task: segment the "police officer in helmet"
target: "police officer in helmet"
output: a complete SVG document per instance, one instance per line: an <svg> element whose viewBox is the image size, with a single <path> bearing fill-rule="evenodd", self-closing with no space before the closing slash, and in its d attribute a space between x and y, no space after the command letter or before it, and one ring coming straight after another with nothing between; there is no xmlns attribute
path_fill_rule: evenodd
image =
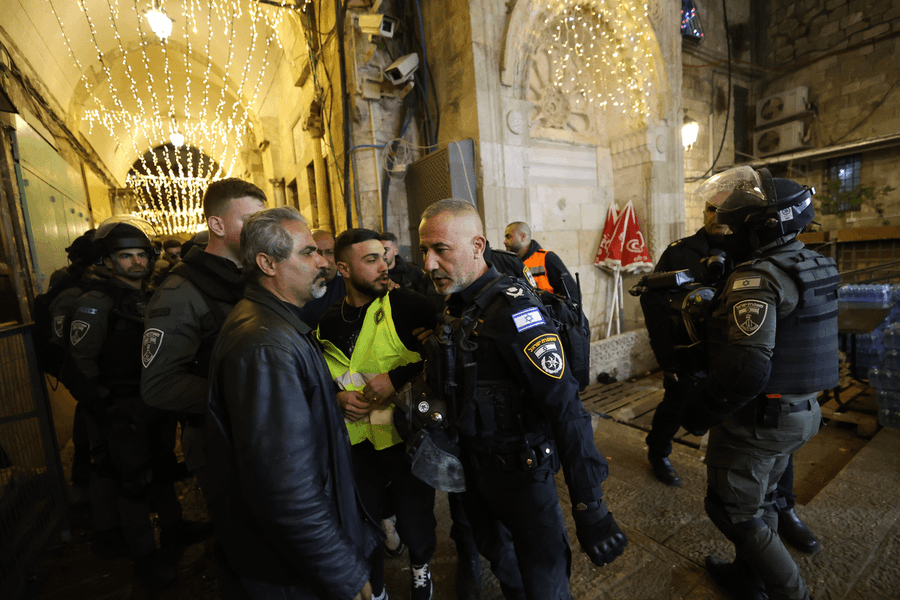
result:
<svg viewBox="0 0 900 600"><path fill-rule="evenodd" d="M757 171L745 166L717 174L696 191L709 198L726 191L728 195L717 212L717 221L731 227L730 252L738 263L713 307L707 331L709 339L709 375L698 392L685 405L682 424L689 432L699 435L711 428L707 453L708 487L705 505L708 516L736 548L736 560L730 564L715 556L707 556L706 568L715 581L741 598L792 600L808 600L809 591L799 569L779 538L776 485L791 455L817 433L821 419L816 392L838 385L837 300L838 273L833 260L806 248L796 237L815 216L811 201L814 190L791 180L773 178L765 168Z"/></svg>
<svg viewBox="0 0 900 600"><path fill-rule="evenodd" d="M604 502L601 486L609 469L594 443L590 420L578 396L578 385L567 364L557 330L527 284L501 274L484 260L485 239L478 209L465 201L447 198L426 208L418 230L425 269L440 294L447 294L448 325L439 332L439 342L453 344L455 392L446 396L465 475L463 501L479 552L489 560L506 599L542 600L571 598L568 587L571 553L554 477L561 465L568 485L579 542L594 563L601 567L621 555L628 541Z"/></svg>
<svg viewBox="0 0 900 600"><path fill-rule="evenodd" d="M111 273L111 279L95 284L75 302L70 328L65 380L72 394L83 408L91 444L92 464L90 488L94 532L92 551L103 558L133 557L137 582L149 590L160 589L176 579L175 568L160 562L150 516L151 501L158 515L164 537L171 528L181 528L186 524L171 481L162 481L153 474L170 453L174 442L174 422L161 421L159 412L144 405L140 398L141 346L144 312L149 298L146 281L156 257L151 240L156 235L151 225L144 220L128 216L118 216L107 220L98 227L93 239L97 254Z"/></svg>

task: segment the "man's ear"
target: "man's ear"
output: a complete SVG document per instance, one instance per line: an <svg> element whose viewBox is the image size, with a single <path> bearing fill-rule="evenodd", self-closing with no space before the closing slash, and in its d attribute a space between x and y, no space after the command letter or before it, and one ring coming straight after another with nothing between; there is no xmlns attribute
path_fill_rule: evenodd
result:
<svg viewBox="0 0 900 600"><path fill-rule="evenodd" d="M340 261L336 261L336 266L338 271L345 280L349 280L350 274L349 266L347 263Z"/></svg>
<svg viewBox="0 0 900 600"><path fill-rule="evenodd" d="M267 276L275 276L276 272L274 265L277 263L267 254L261 252L256 255L256 263L259 269Z"/></svg>
<svg viewBox="0 0 900 600"><path fill-rule="evenodd" d="M208 228L210 232L214 234L218 237L223 237L225 232L225 227L224 220L221 216L211 215L207 220Z"/></svg>
<svg viewBox="0 0 900 600"><path fill-rule="evenodd" d="M108 256L107 256L102 259L103 264L107 267L105 268L112 270L114 265L114 263L112 259Z"/></svg>
<svg viewBox="0 0 900 600"><path fill-rule="evenodd" d="M486 240L484 236L478 235L473 238L472 242L474 254L475 258L483 256L486 245Z"/></svg>

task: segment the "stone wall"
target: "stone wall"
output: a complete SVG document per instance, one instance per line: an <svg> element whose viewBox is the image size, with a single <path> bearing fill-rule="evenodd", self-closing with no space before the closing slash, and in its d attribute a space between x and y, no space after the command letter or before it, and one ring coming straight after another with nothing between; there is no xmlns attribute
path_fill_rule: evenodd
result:
<svg viewBox="0 0 900 600"><path fill-rule="evenodd" d="M811 148L825 148L900 133L900 95L896 87L900 79L897 56L900 52L900 0L806 0L787 3L768 1L765 24L767 40L760 57L771 73L757 84L757 97L761 98L802 85L809 87L809 100L816 113L810 124L809 132ZM900 154L894 149L861 152L861 185L881 188L887 185L900 189ZM828 229L881 225L882 218L894 224L900 222L900 193L879 200L886 209L884 217L877 215L871 204L845 218L818 214L817 219ZM825 159L796 166L793 170L783 174L816 186L828 178L828 164Z"/></svg>

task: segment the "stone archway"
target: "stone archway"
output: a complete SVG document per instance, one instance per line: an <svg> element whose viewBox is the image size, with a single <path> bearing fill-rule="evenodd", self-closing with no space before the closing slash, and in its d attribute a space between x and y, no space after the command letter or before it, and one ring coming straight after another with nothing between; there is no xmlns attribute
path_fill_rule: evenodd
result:
<svg viewBox="0 0 900 600"><path fill-rule="evenodd" d="M682 206L676 220L683 223L683 203L677 198L681 183L680 117L680 46L678 8L654 0L649 4L595 0L568 2L541 0L518 0L508 15L501 53L500 78L505 120L521 161L523 174L510 173L510 160L505 163L507 181L522 179L524 200L507 204L507 219L529 221L545 247L558 251L572 271L580 271L587 312L596 333L604 324L609 281L592 265L608 203L633 201L652 251L660 251L674 238L670 235L673 206ZM595 54L610 59L616 51L624 51L625 68L605 63L608 72L595 72L593 79L597 102L590 98L582 79ZM609 45L604 51L576 56L575 34L596 33L590 27L604 30L593 39ZM567 19L580 20L580 29L572 27L567 38L557 33ZM625 319L635 325L641 319L636 304ZM628 48L621 44L623 34L633 34L637 42Z"/></svg>

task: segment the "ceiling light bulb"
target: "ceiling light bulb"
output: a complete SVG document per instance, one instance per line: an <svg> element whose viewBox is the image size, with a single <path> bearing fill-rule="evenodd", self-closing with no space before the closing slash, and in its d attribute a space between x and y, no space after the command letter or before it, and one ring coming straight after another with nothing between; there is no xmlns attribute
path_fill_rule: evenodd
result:
<svg viewBox="0 0 900 600"><path fill-rule="evenodd" d="M152 30L161 40L165 40L171 35L173 24L172 20L155 1L153 7L145 11L145 15Z"/></svg>
<svg viewBox="0 0 900 600"><path fill-rule="evenodd" d="M184 146L185 138L183 134L176 130L176 131L170 134L170 141L176 148Z"/></svg>

